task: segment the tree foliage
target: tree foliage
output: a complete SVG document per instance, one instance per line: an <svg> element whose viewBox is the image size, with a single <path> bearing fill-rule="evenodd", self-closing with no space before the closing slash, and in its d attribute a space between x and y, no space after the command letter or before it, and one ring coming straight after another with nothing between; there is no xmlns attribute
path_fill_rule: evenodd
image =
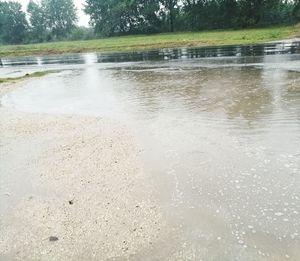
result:
<svg viewBox="0 0 300 261"><path fill-rule="evenodd" d="M32 42L42 42L46 40L49 34L49 30L47 26L47 16L45 12L45 10L42 5L40 5L35 2L31 0L30 1L27 7L27 11L29 15L30 29L30 37Z"/></svg>
<svg viewBox="0 0 300 261"><path fill-rule="evenodd" d="M21 10L22 7L20 3L14 2L0 2L0 41L3 43L8 43L13 44L20 43L24 40L26 36L27 26L27 22L25 17L25 13Z"/></svg>
<svg viewBox="0 0 300 261"><path fill-rule="evenodd" d="M232 28L249 27L290 23L294 21L292 13L296 2L283 0L183 0L182 14L183 18L182 18L184 26L188 27L192 30Z"/></svg>
<svg viewBox="0 0 300 261"><path fill-rule="evenodd" d="M294 1L282 0L180 0L155 0L151 1L143 0L86 0L85 12L91 17L91 22L98 34L109 36L121 34L141 33L172 31L178 30L182 31L189 30L201 30L205 29L250 27L262 25L268 25L290 23L300 19L300 5L299 0Z"/></svg>
<svg viewBox="0 0 300 261"><path fill-rule="evenodd" d="M29 15L30 28L31 36L31 41L44 41L54 39L61 39L66 37L75 28L75 24L77 19L76 9L73 0L43 0L40 2L35 2L31 0L30 1L27 7L27 11Z"/></svg>
<svg viewBox="0 0 300 261"><path fill-rule="evenodd" d="M42 6L45 12L47 19L47 24L51 32L53 37L58 38L58 39L63 37L70 33L75 26L77 19L76 8L74 4L73 0L42 0Z"/></svg>
<svg viewBox="0 0 300 261"><path fill-rule="evenodd" d="M86 0L85 11L91 18L91 23L95 28L96 33L103 35L110 36L116 34L120 34L139 33L143 32L147 33L160 31L161 25L161 20L159 16L160 9L159 0L104 0L100 1L96 0Z"/></svg>
<svg viewBox="0 0 300 261"><path fill-rule="evenodd" d="M293 12L293 16L296 21L300 21L300 0L296 0L294 5Z"/></svg>
<svg viewBox="0 0 300 261"><path fill-rule="evenodd" d="M300 21L300 0L85 0L84 10L90 17L90 24L94 28L95 34L89 29L76 27L77 15L73 0L30 0L27 7L28 23L19 3L2 1L0 5L0 42L5 43L38 42L60 39L89 39L98 36L108 36L147 33L146 34L171 31L195 31L211 29L240 28L295 23Z"/></svg>

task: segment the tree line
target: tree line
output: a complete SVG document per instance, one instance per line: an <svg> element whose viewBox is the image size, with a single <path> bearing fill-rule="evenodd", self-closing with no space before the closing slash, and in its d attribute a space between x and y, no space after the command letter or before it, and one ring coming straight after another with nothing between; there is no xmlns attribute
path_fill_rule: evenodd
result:
<svg viewBox="0 0 300 261"><path fill-rule="evenodd" d="M17 2L4 1L0 2L0 42L4 44L30 43L50 41L64 39L68 38L73 31L76 30L77 15L77 11L75 6L73 0L42 0L38 2L31 0L28 5L26 13L22 11L22 5Z"/></svg>
<svg viewBox="0 0 300 261"><path fill-rule="evenodd" d="M21 4L17 2L0 1L0 43L7 44L42 42L66 39L87 39L95 37L135 34L147 34L163 32L184 31L197 31L211 29L242 28L295 23L300 20L300 0L174 0L86 0L84 6L85 13L89 15L91 28L82 28L75 25L78 19L76 8L72 0L50 0L30 1L27 7L27 13L23 12Z"/></svg>

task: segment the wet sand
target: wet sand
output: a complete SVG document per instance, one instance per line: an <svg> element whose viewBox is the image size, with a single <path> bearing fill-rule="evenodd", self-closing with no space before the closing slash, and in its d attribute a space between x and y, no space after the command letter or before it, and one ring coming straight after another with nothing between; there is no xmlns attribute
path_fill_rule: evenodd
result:
<svg viewBox="0 0 300 261"><path fill-rule="evenodd" d="M140 149L123 125L103 118L23 113L0 107L0 174L0 201L1 205L0 228L0 260L107 260L131 259L150 251L161 237L164 226L157 203L152 195L153 188L150 179L145 175L140 159ZM25 82L0 86L0 97L9 91L22 86Z"/></svg>

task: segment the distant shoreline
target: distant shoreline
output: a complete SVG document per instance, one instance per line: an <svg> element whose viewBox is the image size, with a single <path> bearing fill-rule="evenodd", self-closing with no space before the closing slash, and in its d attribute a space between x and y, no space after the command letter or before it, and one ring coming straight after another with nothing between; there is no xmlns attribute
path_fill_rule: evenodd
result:
<svg viewBox="0 0 300 261"><path fill-rule="evenodd" d="M293 39L299 37L299 26L282 26L280 27L273 27L250 29L228 30L217 30L197 32L192 32L166 33L151 35L136 35L115 37L92 40L80 41L74 41L56 42L22 45L4 45L0 46L0 58L18 56L45 55L71 53L98 52L122 52L139 51L164 48L195 47L233 45L258 44L269 42L275 42L287 39Z"/></svg>

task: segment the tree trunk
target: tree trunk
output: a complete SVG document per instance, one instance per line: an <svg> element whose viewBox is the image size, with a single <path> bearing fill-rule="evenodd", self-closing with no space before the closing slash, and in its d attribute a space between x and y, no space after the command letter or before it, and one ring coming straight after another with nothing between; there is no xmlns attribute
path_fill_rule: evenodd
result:
<svg viewBox="0 0 300 261"><path fill-rule="evenodd" d="M170 0L168 1L170 16L170 31L173 32L174 32L174 7L175 5L174 0Z"/></svg>

